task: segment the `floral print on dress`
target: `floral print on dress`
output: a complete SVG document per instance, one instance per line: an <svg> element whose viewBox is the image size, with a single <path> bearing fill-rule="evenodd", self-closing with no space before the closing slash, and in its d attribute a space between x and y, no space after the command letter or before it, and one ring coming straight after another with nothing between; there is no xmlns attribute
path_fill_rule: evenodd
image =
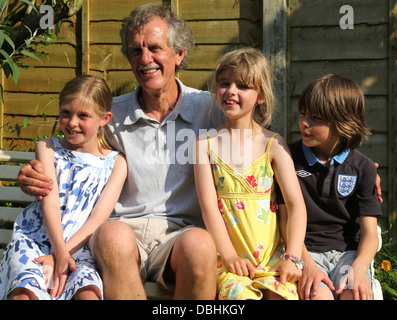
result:
<svg viewBox="0 0 397 320"><path fill-rule="evenodd" d="M211 138L208 137L211 161L211 166L218 198L218 205L219 211L224 221L231 241L238 255L251 261L255 267L255 278L242 277L228 271L218 254L217 282L218 286L218 296L219 300L230 299L260 299L263 295L261 290L270 290L280 295L286 299L298 299L296 284L288 282L284 285L279 282L279 273L270 271L280 260L281 255L284 251L280 236L275 198L273 172L269 158L269 148L274 137L270 140L266 152L249 166L238 172L226 164L211 148Z"/></svg>
<svg viewBox="0 0 397 320"><path fill-rule="evenodd" d="M113 169L114 162L119 152L111 151L107 157L100 157L87 153L72 151L63 148L58 139L52 139L54 146L54 157L60 196L60 204L63 235L65 242L73 236L87 220ZM36 200L19 214L14 223L12 239L5 249L0 266L0 299L6 299L9 293L16 288L21 287L31 290L40 299L51 299L46 289L43 266L35 262L34 258L50 254L52 251L50 242L43 224L43 218L41 202ZM72 255L76 263L76 270L70 272L63 291L60 296L54 299L61 300L71 299L78 290L86 286L92 285L97 287L103 295L102 281L96 269L96 263L87 246L85 246Z"/></svg>

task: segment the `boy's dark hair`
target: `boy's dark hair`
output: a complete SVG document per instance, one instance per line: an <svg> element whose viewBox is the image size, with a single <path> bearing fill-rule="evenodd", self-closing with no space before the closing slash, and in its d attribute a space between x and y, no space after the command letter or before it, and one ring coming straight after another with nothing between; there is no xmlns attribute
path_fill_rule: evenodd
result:
<svg viewBox="0 0 397 320"><path fill-rule="evenodd" d="M367 139L367 136L371 134L365 123L365 99L362 91L356 83L352 80L337 74L327 74L309 83L303 91L299 99L298 108L300 112L319 116L330 123L332 129L339 138L339 142L344 145L347 141L349 149L354 149L360 146L363 140Z"/></svg>

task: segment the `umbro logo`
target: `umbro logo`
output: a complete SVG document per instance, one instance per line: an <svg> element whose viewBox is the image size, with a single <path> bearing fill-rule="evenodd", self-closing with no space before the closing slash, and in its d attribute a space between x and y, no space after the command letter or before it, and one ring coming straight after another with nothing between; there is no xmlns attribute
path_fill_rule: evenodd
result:
<svg viewBox="0 0 397 320"><path fill-rule="evenodd" d="M306 177L313 175L312 174L304 170L298 170L297 172L296 170L296 174L301 177L303 178Z"/></svg>

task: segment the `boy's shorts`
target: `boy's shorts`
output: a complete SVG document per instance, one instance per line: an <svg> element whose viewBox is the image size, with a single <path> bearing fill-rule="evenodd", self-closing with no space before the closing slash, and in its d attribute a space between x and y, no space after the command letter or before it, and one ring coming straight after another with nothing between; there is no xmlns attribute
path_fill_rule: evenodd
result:
<svg viewBox="0 0 397 320"><path fill-rule="evenodd" d="M140 256L140 275L143 282L147 280L153 281L158 283L170 290L174 290L174 284L166 283L163 277L163 273L169 257L176 240L184 232L193 228L198 228L195 226L191 226L183 227L168 220L156 218L136 218L126 219L122 218L118 221L125 223L131 227L135 234L137 240L137 244Z"/></svg>
<svg viewBox="0 0 397 320"><path fill-rule="evenodd" d="M335 250L323 252L309 252L312 257L321 271L325 273L330 279L334 283L335 291L333 291L334 297L336 297L335 292L343 279L347 275L349 278L349 283L351 278L354 282L354 278L352 274L348 274L352 264L356 258L357 251L353 250L342 252ZM372 279L370 271L370 267L367 270L367 278L371 284ZM325 283L321 282L320 286L328 287ZM348 282L346 289L352 288Z"/></svg>

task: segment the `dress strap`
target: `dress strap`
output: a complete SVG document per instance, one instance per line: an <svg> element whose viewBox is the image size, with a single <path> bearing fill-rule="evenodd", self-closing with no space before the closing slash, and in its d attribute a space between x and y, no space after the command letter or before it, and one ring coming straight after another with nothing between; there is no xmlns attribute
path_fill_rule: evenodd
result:
<svg viewBox="0 0 397 320"><path fill-rule="evenodd" d="M212 148L212 141L210 136L207 132L208 149L209 153L210 152Z"/></svg>
<svg viewBox="0 0 397 320"><path fill-rule="evenodd" d="M280 135L277 133L275 133L270 139L266 148L266 152L267 154L270 150L271 145L274 139L277 135Z"/></svg>

